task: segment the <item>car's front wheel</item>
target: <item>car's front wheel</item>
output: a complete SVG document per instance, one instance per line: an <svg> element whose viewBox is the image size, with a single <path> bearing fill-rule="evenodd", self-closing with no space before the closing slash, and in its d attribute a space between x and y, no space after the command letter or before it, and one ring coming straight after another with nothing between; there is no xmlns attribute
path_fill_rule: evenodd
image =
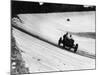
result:
<svg viewBox="0 0 100 75"><path fill-rule="evenodd" d="M78 44L76 44L74 50L75 54L78 48Z"/></svg>

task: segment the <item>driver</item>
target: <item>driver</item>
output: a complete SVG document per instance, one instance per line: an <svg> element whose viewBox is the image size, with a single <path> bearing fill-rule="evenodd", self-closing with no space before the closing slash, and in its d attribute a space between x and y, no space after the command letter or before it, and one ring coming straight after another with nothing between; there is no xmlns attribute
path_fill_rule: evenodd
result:
<svg viewBox="0 0 100 75"><path fill-rule="evenodd" d="M67 33L63 35L63 39L68 38L68 31Z"/></svg>
<svg viewBox="0 0 100 75"><path fill-rule="evenodd" d="M63 35L63 40L65 44L68 44L68 39L69 39L68 35L68 31L67 33Z"/></svg>
<svg viewBox="0 0 100 75"><path fill-rule="evenodd" d="M71 47L74 43L74 41L71 34L69 39L70 43Z"/></svg>

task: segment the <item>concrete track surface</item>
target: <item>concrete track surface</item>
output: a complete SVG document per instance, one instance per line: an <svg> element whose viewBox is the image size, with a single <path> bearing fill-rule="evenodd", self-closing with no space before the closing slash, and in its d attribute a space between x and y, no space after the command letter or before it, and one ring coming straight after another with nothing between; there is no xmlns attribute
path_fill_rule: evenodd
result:
<svg viewBox="0 0 100 75"><path fill-rule="evenodd" d="M34 73L35 72L42 72L57 71L72 70L88 69L92 69L95 68L95 60L90 58L85 57L75 54L72 53L56 47L51 45L47 43L37 39L37 38L32 37L16 29L13 29L14 37L16 38L16 42L18 43L16 43L19 48L19 49L23 51L22 55L24 60L25 60L27 68L28 66L30 70L30 72Z"/></svg>

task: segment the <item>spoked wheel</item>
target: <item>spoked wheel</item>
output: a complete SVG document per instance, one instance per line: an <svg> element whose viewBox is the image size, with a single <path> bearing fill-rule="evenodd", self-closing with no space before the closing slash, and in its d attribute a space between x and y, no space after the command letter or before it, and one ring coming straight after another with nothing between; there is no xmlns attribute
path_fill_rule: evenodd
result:
<svg viewBox="0 0 100 75"><path fill-rule="evenodd" d="M74 50L75 54L78 48L78 44L77 43Z"/></svg>

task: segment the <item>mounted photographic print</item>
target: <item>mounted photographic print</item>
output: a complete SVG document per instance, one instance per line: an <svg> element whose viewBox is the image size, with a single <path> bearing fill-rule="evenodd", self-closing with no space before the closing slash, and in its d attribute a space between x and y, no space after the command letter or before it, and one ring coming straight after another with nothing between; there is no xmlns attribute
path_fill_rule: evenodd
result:
<svg viewBox="0 0 100 75"><path fill-rule="evenodd" d="M95 30L96 24L96 17L96 6L88 5L70 4L56 3L42 2L38 2L22 1L12 0L11 3L11 75L26 74L42 73L59 72L75 71L82 70L89 70L93 69L95 70L96 65L95 59L96 61L96 47L95 49L96 41L96 28Z"/></svg>

